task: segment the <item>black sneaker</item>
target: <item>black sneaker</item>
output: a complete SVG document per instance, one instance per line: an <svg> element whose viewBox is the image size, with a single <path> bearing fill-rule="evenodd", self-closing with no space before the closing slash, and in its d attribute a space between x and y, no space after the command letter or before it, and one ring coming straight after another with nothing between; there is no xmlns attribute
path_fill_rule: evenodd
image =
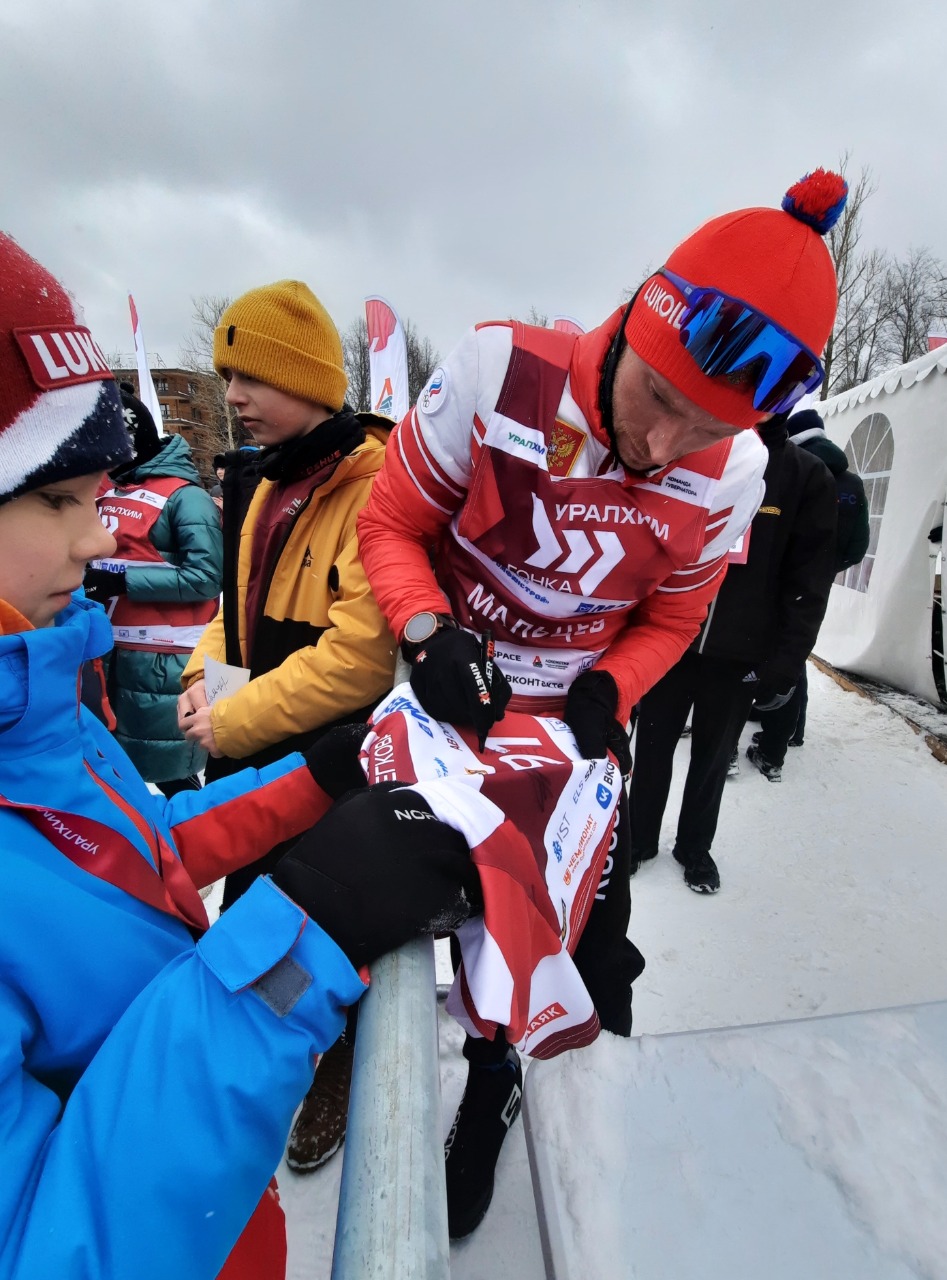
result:
<svg viewBox="0 0 947 1280"><path fill-rule="evenodd" d="M726 778L731 779L740 775L739 754L739 748L737 745L734 749L728 764Z"/></svg>
<svg viewBox="0 0 947 1280"><path fill-rule="evenodd" d="M751 744L747 749L746 754L747 758L769 782L776 783L781 782L781 766L770 762L762 753L757 745Z"/></svg>
<svg viewBox="0 0 947 1280"><path fill-rule="evenodd" d="M793 735L788 742L788 746L798 748L804 746L804 737Z"/></svg>
<svg viewBox="0 0 947 1280"><path fill-rule="evenodd" d="M446 1177L449 1235L451 1239L460 1239L472 1233L483 1219L492 1200L495 1170L503 1142L520 1111L523 1080L522 1069L516 1050L510 1048L505 1059L497 1065L469 1064L467 1084L451 1129L445 1143Z"/></svg>
<svg viewBox="0 0 947 1280"><path fill-rule="evenodd" d="M720 877L716 864L708 852L684 857L675 849L674 857L684 869L684 880L688 887L701 894L714 894L720 889Z"/></svg>

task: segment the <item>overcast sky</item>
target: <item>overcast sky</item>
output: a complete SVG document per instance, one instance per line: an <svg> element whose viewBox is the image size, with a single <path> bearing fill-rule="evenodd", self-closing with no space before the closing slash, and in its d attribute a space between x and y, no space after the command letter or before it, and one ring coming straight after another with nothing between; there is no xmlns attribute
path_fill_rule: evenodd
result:
<svg viewBox="0 0 947 1280"><path fill-rule="evenodd" d="M134 293L150 351L173 365L192 322L193 296L229 294L288 276L304 279L343 328L361 313L365 294L381 293L445 354L471 322L537 310L573 315L588 328L601 321L652 264L706 217L747 205L777 205L788 185L816 165L832 166L849 150L851 173L869 165L879 184L863 219L865 241L900 253L922 244L947 260L945 151L947 7L943 0L713 0L476 0L388 0L0 0L0 224L73 289L101 346L110 352L133 350L125 295Z"/></svg>

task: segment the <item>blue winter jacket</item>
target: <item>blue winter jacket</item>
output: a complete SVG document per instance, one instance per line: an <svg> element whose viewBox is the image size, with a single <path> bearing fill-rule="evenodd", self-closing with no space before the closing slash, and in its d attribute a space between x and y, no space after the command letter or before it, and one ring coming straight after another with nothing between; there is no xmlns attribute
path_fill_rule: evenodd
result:
<svg viewBox="0 0 947 1280"><path fill-rule="evenodd" d="M336 944L268 879L261 880L195 944L185 923L78 867L12 804L29 804L103 824L103 847L115 833L132 844L125 856L154 859L122 802L146 817L173 846L175 828L186 822L190 838L253 805L261 812L259 788L268 787L285 803L299 755L259 772L250 770L167 802L151 794L117 743L76 700L79 664L110 647L110 629L102 609L77 596L50 629L0 636L0 851L3 873L0 913L0 1272L1 1280L214 1280L280 1160L295 1107L312 1081L313 1054L331 1044L342 1030L345 1007L358 999L364 986Z"/></svg>

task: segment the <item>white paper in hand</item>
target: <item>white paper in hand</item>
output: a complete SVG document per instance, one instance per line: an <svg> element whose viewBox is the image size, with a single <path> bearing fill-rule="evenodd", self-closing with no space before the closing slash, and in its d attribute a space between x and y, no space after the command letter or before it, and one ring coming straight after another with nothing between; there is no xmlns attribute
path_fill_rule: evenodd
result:
<svg viewBox="0 0 947 1280"><path fill-rule="evenodd" d="M204 664L205 691L208 704L213 705L216 700L230 697L249 682L250 674L249 669L220 662L207 655Z"/></svg>

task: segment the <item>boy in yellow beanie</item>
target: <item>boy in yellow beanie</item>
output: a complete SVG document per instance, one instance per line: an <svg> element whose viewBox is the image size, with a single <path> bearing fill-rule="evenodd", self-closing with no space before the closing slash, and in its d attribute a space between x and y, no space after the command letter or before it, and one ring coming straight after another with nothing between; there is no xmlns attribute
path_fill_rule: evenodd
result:
<svg viewBox="0 0 947 1280"><path fill-rule="evenodd" d="M339 335L328 313L304 282L285 280L249 291L224 310L214 336L214 368L228 383L226 399L262 451L257 457L261 478L240 528L224 504L224 608L206 630L184 672L178 722L186 737L209 752L208 780L247 766L258 767L311 744L332 725L363 722L392 684L395 656L394 640L372 594L359 559L356 521L382 463L390 421L369 413L355 414L344 402L347 383ZM338 1147L344 1135L352 1040L344 1037L320 1062L321 1084L311 1089L290 1142L290 1164L299 1171L319 1166ZM249 670L249 682L231 695L209 701L204 665L207 657ZM269 871L284 850L279 848L226 880L224 907L231 905L259 874Z"/></svg>

